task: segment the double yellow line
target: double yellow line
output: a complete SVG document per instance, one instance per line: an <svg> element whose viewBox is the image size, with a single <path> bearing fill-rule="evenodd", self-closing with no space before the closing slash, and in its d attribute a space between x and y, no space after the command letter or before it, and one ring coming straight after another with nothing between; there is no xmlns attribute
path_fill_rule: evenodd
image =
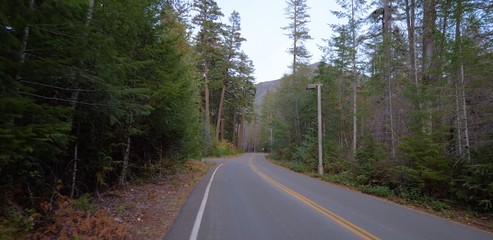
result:
<svg viewBox="0 0 493 240"><path fill-rule="evenodd" d="M256 168L253 164L253 160L254 156L249 159L249 164L253 171L254 171L260 176L278 188L284 191L295 198L309 206L327 217L350 231L359 236L363 239L368 240L378 240L381 239L377 237L368 232L336 214L321 206L311 200L296 192L288 188L271 178L266 175Z"/></svg>

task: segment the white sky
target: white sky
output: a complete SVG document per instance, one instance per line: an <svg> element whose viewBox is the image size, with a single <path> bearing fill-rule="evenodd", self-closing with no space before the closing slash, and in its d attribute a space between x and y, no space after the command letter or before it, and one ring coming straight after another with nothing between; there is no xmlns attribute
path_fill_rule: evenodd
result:
<svg viewBox="0 0 493 240"><path fill-rule="evenodd" d="M286 6L285 0L215 0L225 16L222 22L229 23L228 18L235 9L239 13L241 18L241 34L247 40L243 44L242 48L253 62L255 66L255 74L256 82L261 82L279 79L286 73L289 73L289 67L292 57L287 53L287 49L291 46L291 42L285 34L286 32L280 28L288 25L288 21L283 13ZM317 45L324 45L322 38L327 39L333 34L328 25L339 21L330 11L339 9L335 0L307 0L307 4L310 8L308 11L311 21L308 25L312 39L307 42L306 46L312 56L310 62L316 62L320 60L322 56L322 52Z"/></svg>

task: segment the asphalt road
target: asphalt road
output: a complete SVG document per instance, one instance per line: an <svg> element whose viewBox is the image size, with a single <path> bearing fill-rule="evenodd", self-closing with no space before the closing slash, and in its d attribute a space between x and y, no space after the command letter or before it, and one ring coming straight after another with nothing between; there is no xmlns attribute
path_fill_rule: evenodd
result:
<svg viewBox="0 0 493 240"><path fill-rule="evenodd" d="M165 239L212 239L216 240L227 239L239 240L244 239L372 239L441 239L452 240L493 239L493 234L423 213L386 201L314 179L291 171L266 161L262 154L249 153L230 160L218 160L218 165L201 180L188 199L175 223Z"/></svg>

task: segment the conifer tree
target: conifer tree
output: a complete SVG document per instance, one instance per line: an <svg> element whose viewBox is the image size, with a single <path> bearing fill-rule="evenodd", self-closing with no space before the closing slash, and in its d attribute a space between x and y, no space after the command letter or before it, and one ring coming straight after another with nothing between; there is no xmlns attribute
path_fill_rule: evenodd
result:
<svg viewBox="0 0 493 240"><path fill-rule="evenodd" d="M214 0L194 0L194 9L197 13L193 19L193 23L200 29L195 38L195 45L197 57L197 67L202 77L203 83L203 94L204 98L203 107L204 110L203 115L205 118L205 132L206 141L210 142L211 120L211 113L210 109L211 105L210 98L211 93L209 87L210 83L214 78L213 73L214 63L220 59L221 43L220 35L221 27L219 19L223 14L217 4Z"/></svg>
<svg viewBox="0 0 493 240"><path fill-rule="evenodd" d="M309 8L305 0L287 0L286 2L285 15L289 22L288 26L281 28L286 31L287 31L286 35L293 41L292 47L288 49L288 53L292 54L292 64L293 76L295 76L300 64L307 64L309 59L311 56L305 46L305 41L312 39L309 33L308 24L310 21L310 16L307 12Z"/></svg>
<svg viewBox="0 0 493 240"><path fill-rule="evenodd" d="M235 74L238 74L238 66L239 60L241 53L241 43L246 40L241 37L241 19L239 13L234 10L229 18L229 25L225 25L224 38L225 64L223 71L223 81L222 85L218 112L217 116L216 133L215 131L216 140L219 140L219 135L221 127L224 126L223 117L225 96L226 90L231 81Z"/></svg>

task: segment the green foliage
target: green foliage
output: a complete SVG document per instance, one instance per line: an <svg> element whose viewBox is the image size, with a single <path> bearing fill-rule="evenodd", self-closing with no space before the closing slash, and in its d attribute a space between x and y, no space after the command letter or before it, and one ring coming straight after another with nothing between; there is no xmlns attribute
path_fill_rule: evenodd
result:
<svg viewBox="0 0 493 240"><path fill-rule="evenodd" d="M311 38L307 24L310 20L310 16L308 13L309 8L305 0L286 0L287 7L285 9L285 15L289 22L288 26L281 28L287 32L287 36L294 42L293 47L289 48L287 52L293 55L293 61L291 66L293 70L293 73L296 73L299 67L307 63L307 59L310 59L310 54L305 46L305 42Z"/></svg>
<svg viewBox="0 0 493 240"><path fill-rule="evenodd" d="M431 202L431 206L433 210L441 212L442 211L446 210L451 209L451 206L441 201L436 200L432 200Z"/></svg>
<svg viewBox="0 0 493 240"><path fill-rule="evenodd" d="M492 205L493 197L493 162L491 161L493 154L492 145L486 145L472 152L472 156L475 161L473 164L463 164L461 174L454 179L452 188L456 198L467 203L477 210L490 212L493 211Z"/></svg>
<svg viewBox="0 0 493 240"><path fill-rule="evenodd" d="M240 153L240 151L234 147L231 143L224 141L223 141L213 145L212 150L210 155L214 157L221 157L234 155Z"/></svg>
<svg viewBox="0 0 493 240"><path fill-rule="evenodd" d="M393 192L387 187L386 186L372 185L363 185L358 187L363 193L366 193L374 195L381 197L388 197L393 196Z"/></svg>
<svg viewBox="0 0 493 240"><path fill-rule="evenodd" d="M94 203L93 204L92 197L88 194L84 194L77 199L72 202L72 206L77 209L84 211L89 211L94 212L98 209L98 205Z"/></svg>
<svg viewBox="0 0 493 240"><path fill-rule="evenodd" d="M407 170L403 172L407 177L410 185L421 189L426 194L436 197L442 197L446 195L441 189L449 189L452 176L452 163L450 160L446 159L439 145L433 142L431 138L423 135L412 138L405 138L401 146L402 151L405 153L409 161Z"/></svg>
<svg viewBox="0 0 493 240"><path fill-rule="evenodd" d="M0 99L0 176L1 203L14 201L24 207L37 207L37 199L47 199L54 193L64 195L73 192L75 196L81 196L74 204L80 209L91 210L93 206L86 192L112 187L117 183L123 168L123 158L130 138L128 174L131 179L163 173L191 158L200 158L202 150L202 140L200 135L198 81L193 60L195 56L188 38L187 26L170 5L157 0L145 0L127 1L109 0L100 5L95 3L92 16L87 1L38 1L31 7L16 1L2 2L0 10ZM25 58L21 60L23 46L27 48Z"/></svg>
<svg viewBox="0 0 493 240"><path fill-rule="evenodd" d="M378 162L385 161L388 157L385 151L383 146L376 141L371 135L362 139L361 143L362 147L357 151L355 159L358 164L357 166L362 176L367 176L368 180L373 179L377 179L383 174L380 172L376 172L379 170L376 166ZM368 181L365 183L369 183Z"/></svg>
<svg viewBox="0 0 493 240"><path fill-rule="evenodd" d="M0 225L0 235L2 239L18 239L21 235L30 231L34 228L35 224L35 220L41 215L33 209L27 209L23 210L12 206L5 210L8 212L8 219L3 219Z"/></svg>
<svg viewBox="0 0 493 240"><path fill-rule="evenodd" d="M294 162L289 165L289 169L299 173L308 173L312 171L309 171L307 167L303 163L299 162Z"/></svg>
<svg viewBox="0 0 493 240"><path fill-rule="evenodd" d="M337 174L326 174L322 176L322 179L326 179L325 180L330 182L337 183L348 186L357 186L357 184L354 179L353 175L348 171L344 171Z"/></svg>

